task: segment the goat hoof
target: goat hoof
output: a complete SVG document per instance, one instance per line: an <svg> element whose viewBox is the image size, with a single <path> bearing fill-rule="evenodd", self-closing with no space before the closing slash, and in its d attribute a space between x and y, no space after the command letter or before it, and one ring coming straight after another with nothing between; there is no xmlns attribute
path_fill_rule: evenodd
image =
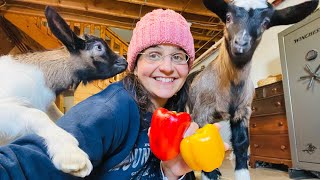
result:
<svg viewBox="0 0 320 180"><path fill-rule="evenodd" d="M211 172L203 172L202 170L201 176L202 180L220 180L221 177L221 173L219 169L216 169Z"/></svg>
<svg viewBox="0 0 320 180"><path fill-rule="evenodd" d="M52 153L52 161L56 168L66 173L72 174L72 175L80 177L84 177L89 175L93 168L93 167L89 159L87 154L79 148L79 147L72 144L68 144L70 145L62 145L61 149L58 151Z"/></svg>

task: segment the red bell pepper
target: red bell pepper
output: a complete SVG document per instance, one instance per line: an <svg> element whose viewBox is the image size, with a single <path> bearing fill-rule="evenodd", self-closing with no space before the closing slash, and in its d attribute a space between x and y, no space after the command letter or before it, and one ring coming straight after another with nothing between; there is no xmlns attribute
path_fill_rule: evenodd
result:
<svg viewBox="0 0 320 180"><path fill-rule="evenodd" d="M180 152L180 143L186 130L189 126L191 122L191 118L188 113L184 112L177 113L173 111L169 111L164 108L159 108L154 111L151 122L151 126L149 135L150 145L151 150L157 158L164 161L172 159L177 156Z"/></svg>

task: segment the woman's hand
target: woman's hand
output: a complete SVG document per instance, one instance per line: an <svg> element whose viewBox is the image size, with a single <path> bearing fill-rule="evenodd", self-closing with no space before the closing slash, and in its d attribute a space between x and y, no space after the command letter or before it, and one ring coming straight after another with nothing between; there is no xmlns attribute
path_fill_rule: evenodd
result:
<svg viewBox="0 0 320 180"><path fill-rule="evenodd" d="M177 179L187 173L193 170L185 163L185 162L180 154L175 158L167 161L162 161L161 166L162 170L164 174L169 180L173 179ZM184 135L184 137L190 136L190 135L194 134L199 127L196 123L192 122ZM225 143L225 150L227 150L229 149L229 145ZM216 123L214 125L220 129L220 125Z"/></svg>

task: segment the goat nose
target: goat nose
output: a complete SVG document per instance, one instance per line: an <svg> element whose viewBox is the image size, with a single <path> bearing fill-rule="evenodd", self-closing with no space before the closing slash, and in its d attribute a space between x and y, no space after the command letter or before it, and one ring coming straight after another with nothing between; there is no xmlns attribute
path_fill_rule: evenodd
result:
<svg viewBox="0 0 320 180"><path fill-rule="evenodd" d="M119 57L116 61L117 64L119 64L127 66L128 64L125 58L123 57Z"/></svg>
<svg viewBox="0 0 320 180"><path fill-rule="evenodd" d="M124 57L121 57L117 58L117 61L122 63L125 62L126 64L126 59Z"/></svg>
<svg viewBox="0 0 320 180"><path fill-rule="evenodd" d="M240 46L244 46L248 45L248 41L247 41L240 39L235 39L235 44L236 44Z"/></svg>

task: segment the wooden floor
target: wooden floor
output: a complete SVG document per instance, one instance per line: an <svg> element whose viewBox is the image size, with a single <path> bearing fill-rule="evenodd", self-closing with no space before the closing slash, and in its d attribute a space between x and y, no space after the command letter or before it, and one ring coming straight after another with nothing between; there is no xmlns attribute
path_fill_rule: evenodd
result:
<svg viewBox="0 0 320 180"><path fill-rule="evenodd" d="M253 169L251 168L249 169L251 178L251 180L290 180L288 173L288 172L271 168L265 168L260 167ZM226 157L221 167L219 168L222 174L221 180L234 180L234 158L230 158L230 152L231 151L227 152ZM201 180L201 174L200 172L196 172L196 174L197 180Z"/></svg>

